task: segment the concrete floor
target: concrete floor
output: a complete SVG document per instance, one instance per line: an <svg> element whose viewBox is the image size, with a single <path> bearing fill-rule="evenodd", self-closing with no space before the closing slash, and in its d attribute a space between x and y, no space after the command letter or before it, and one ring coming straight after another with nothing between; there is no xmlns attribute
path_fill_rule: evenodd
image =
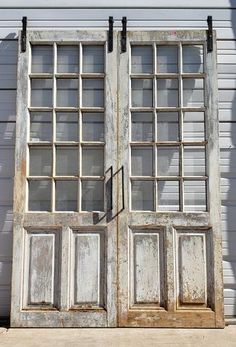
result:
<svg viewBox="0 0 236 347"><path fill-rule="evenodd" d="M222 330L198 329L138 329L118 329L54 329L10 329L0 328L0 346L7 347L85 347L133 347L131 346L140 347L158 346L171 347L214 347L236 347L236 325L231 325Z"/></svg>

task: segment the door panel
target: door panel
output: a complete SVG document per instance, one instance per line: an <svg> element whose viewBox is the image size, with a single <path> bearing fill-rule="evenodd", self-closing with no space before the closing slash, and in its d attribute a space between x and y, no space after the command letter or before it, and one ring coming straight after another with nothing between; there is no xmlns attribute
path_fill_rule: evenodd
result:
<svg viewBox="0 0 236 347"><path fill-rule="evenodd" d="M18 100L15 185L14 198L14 256L12 288L12 303L11 322L12 326L34 327L97 327L116 326L117 308L116 296L117 286L116 271L117 229L117 220L113 214L112 207L116 210L116 190L111 188L116 185L116 178L111 176L117 169L116 156L118 144L112 140L116 137L116 101L113 96L117 94L116 71L116 39L114 43L114 52L107 53L107 32L68 31L64 32L51 31L47 32L28 31L27 36L27 52L19 53L18 86Z"/></svg>
<svg viewBox="0 0 236 347"><path fill-rule="evenodd" d="M127 52L119 55L120 79L127 87L120 90L119 162L124 168L124 196L119 192L119 206L124 198L125 207L118 217L119 253L119 326L180 327L223 327L223 320L221 247L219 206L218 131L216 88L216 64L215 53L207 52L205 31L187 32L133 32L128 33Z"/></svg>

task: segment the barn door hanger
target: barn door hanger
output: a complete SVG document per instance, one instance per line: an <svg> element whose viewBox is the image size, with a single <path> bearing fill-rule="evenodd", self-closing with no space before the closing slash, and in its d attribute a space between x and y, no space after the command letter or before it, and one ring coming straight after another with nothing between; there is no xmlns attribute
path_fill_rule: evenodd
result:
<svg viewBox="0 0 236 347"><path fill-rule="evenodd" d="M121 52L126 52L127 48L127 43L126 45L127 38L126 40L127 34L127 17L122 17L122 23L121 40Z"/></svg>
<svg viewBox="0 0 236 347"><path fill-rule="evenodd" d="M207 35L207 51L208 53L213 51L213 37L212 20L212 16L208 16L207 19L208 26Z"/></svg>
<svg viewBox="0 0 236 347"><path fill-rule="evenodd" d="M23 54L26 50L26 45L27 29L27 17L23 16L25 17L22 17L22 22L21 39L21 51Z"/></svg>

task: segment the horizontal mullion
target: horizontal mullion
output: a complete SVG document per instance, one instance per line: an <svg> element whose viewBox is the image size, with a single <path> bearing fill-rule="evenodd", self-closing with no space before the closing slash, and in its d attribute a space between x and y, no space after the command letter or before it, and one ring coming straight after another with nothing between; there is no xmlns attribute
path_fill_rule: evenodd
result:
<svg viewBox="0 0 236 347"><path fill-rule="evenodd" d="M79 78L79 74L77 73L55 73L55 77L58 78L63 79L72 78L70 79L75 79Z"/></svg>
<svg viewBox="0 0 236 347"><path fill-rule="evenodd" d="M30 78L43 79L51 79L53 78L53 74L49 73L30 73L29 76Z"/></svg>
<svg viewBox="0 0 236 347"><path fill-rule="evenodd" d="M180 109L184 112L202 112L206 111L206 107L183 107Z"/></svg>
<svg viewBox="0 0 236 347"><path fill-rule="evenodd" d="M58 106L53 109L57 112L78 112L79 110L79 108L77 107L58 107Z"/></svg>
<svg viewBox="0 0 236 347"><path fill-rule="evenodd" d="M82 147L85 146L105 146L105 142L93 141L88 141L90 142L86 141L81 141L80 143Z"/></svg>
<svg viewBox="0 0 236 347"><path fill-rule="evenodd" d="M35 142L37 141L33 142L31 141L27 143L29 144L28 145L31 147L40 146L44 147L44 146L48 147L46 146L52 146L53 144L52 142L48 141L39 141Z"/></svg>
<svg viewBox="0 0 236 347"><path fill-rule="evenodd" d="M151 79L155 77L155 74L144 73L134 74L131 73L130 77L133 79Z"/></svg>
<svg viewBox="0 0 236 347"><path fill-rule="evenodd" d="M134 141L130 142L131 147L132 146L151 146L155 145L162 146L178 146L182 145L197 146L203 146L207 144L209 142L205 141L167 141L144 141Z"/></svg>
<svg viewBox="0 0 236 347"><path fill-rule="evenodd" d="M197 78L195 79L201 78L205 78L206 76L206 74L204 73L182 73L181 76L185 78Z"/></svg>
<svg viewBox="0 0 236 347"><path fill-rule="evenodd" d="M71 180L75 181L79 180L80 176L79 178L79 175L67 176L56 175L54 176L53 177L53 178L56 182L57 180L60 181L58 180L62 181Z"/></svg>
<svg viewBox="0 0 236 347"><path fill-rule="evenodd" d="M53 111L53 107L28 107L28 110L32 112L51 112Z"/></svg>
<svg viewBox="0 0 236 347"><path fill-rule="evenodd" d="M130 179L133 181L141 181L139 180L146 181L152 181L156 180L165 181L177 181L175 180L182 181L180 180L187 181L205 181L209 178L206 176L176 176L172 175L174 176L130 176Z"/></svg>
<svg viewBox="0 0 236 347"><path fill-rule="evenodd" d="M158 78L174 79L178 78L179 77L179 73L157 73L154 75Z"/></svg>
<svg viewBox="0 0 236 347"><path fill-rule="evenodd" d="M53 177L51 176L27 176L27 180L34 181L43 180L52 181Z"/></svg>
<svg viewBox="0 0 236 347"><path fill-rule="evenodd" d="M81 176L80 179L81 177L81 181L103 181L105 180L105 176Z"/></svg>
<svg viewBox="0 0 236 347"><path fill-rule="evenodd" d="M105 108L103 107L82 107L84 106L80 107L80 110L83 112L92 112L90 113L95 112L104 112L105 110Z"/></svg>
<svg viewBox="0 0 236 347"><path fill-rule="evenodd" d="M130 107L130 111L133 112L154 112L155 108L153 107Z"/></svg>
<svg viewBox="0 0 236 347"><path fill-rule="evenodd" d="M83 73L83 72L80 74L82 78L105 78L105 73Z"/></svg>

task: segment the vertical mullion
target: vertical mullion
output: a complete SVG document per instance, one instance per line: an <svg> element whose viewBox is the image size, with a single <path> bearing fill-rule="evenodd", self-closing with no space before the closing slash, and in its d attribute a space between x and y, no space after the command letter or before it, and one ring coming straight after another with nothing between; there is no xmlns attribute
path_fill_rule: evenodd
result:
<svg viewBox="0 0 236 347"><path fill-rule="evenodd" d="M82 104L82 79L81 75L82 73L83 57L83 53L82 44L80 41L79 46L79 77L78 75L79 82L78 103L79 110L78 111L78 117L79 137L78 152L79 168L78 177L79 175L78 182L78 195L77 197L78 201L77 208L80 213L82 210L82 184L81 180L82 174L82 149L81 145L82 139L82 114L81 110Z"/></svg>
<svg viewBox="0 0 236 347"><path fill-rule="evenodd" d="M52 124L53 133L52 136L52 198L51 196L52 202L52 212L56 211L55 210L55 189L56 181L55 183L56 167L56 149L55 145L56 137L56 114L55 110L56 104L56 94L57 92L56 87L57 89L56 79L55 75L57 71L57 45L54 41L53 46L53 97Z"/></svg>
<svg viewBox="0 0 236 347"><path fill-rule="evenodd" d="M158 190L158 185L156 177L157 177L157 147L156 142L158 141L157 136L157 81L156 77L157 69L157 63L156 58L157 60L157 52L156 43L154 43L153 46L153 57L154 77L154 87L153 85L154 90L153 94L154 100L154 171L155 178L154 183L154 211L156 212L158 208L157 198Z"/></svg>
<svg viewBox="0 0 236 347"><path fill-rule="evenodd" d="M180 176L179 187L179 195L180 211L184 211L184 184L183 180L184 170L184 166L183 159L184 161L183 144L183 114L182 110L183 104L183 90L182 69L182 45L183 44L179 43L178 48L178 61L179 77L178 82L179 80L179 107L180 109L178 117L179 121L179 138L180 142L179 155L179 171Z"/></svg>

